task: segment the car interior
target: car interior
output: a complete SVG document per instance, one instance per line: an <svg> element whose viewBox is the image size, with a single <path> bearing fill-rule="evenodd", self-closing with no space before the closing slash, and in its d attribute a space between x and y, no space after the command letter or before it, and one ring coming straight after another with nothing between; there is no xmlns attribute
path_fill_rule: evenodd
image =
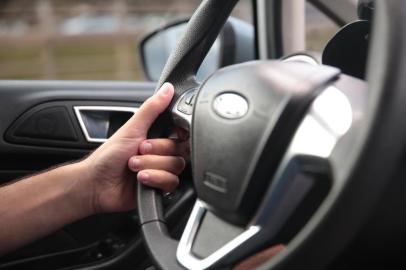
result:
<svg viewBox="0 0 406 270"><path fill-rule="evenodd" d="M175 95L169 107L156 121L149 134L151 138L168 136L171 127L181 127L190 133L191 156L176 191L167 196L154 189L138 184L136 209L123 213L100 214L83 219L0 258L0 269L156 269L171 270L194 269L232 269L242 261L267 248L282 244L285 249L264 261L254 269L390 269L404 262L406 246L405 157L406 130L404 126L406 77L406 2L398 0L377 1L369 0L222 0L198 0L190 17L173 20L149 31L136 46L145 80L83 80L7 78L0 68L0 184L6 185L32 174L85 157L117 131L164 82L169 81L175 86ZM305 33L313 18L306 15L310 10L319 14L335 26L331 34L322 36L319 48L308 46L313 41ZM240 19L233 9L242 3L249 6L251 20Z"/></svg>

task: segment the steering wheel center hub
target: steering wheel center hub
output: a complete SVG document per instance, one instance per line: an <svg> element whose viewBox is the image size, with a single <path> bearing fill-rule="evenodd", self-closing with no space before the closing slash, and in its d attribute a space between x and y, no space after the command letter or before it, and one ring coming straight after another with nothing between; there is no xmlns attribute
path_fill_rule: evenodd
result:
<svg viewBox="0 0 406 270"><path fill-rule="evenodd" d="M285 63L274 61L261 61L245 64L237 65L218 71L201 86L195 104L192 125L192 159L195 185L198 197L208 205L219 216L235 224L245 224L258 206L264 191L269 184L273 174L281 159L293 134L314 98L340 73L337 69L324 67L315 67L307 64L297 63ZM211 157L216 152L216 158Z"/></svg>

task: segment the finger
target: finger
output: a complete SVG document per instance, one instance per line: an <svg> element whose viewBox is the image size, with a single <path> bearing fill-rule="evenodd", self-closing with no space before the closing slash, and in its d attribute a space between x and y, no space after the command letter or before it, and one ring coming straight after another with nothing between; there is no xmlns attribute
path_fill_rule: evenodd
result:
<svg viewBox="0 0 406 270"><path fill-rule="evenodd" d="M153 170L147 169L149 170L144 170L140 171L137 175L137 180L143 184L144 184L151 187L160 189L164 191L165 192L173 192L179 183L179 179L177 175L170 173L166 171L158 170Z"/></svg>
<svg viewBox="0 0 406 270"><path fill-rule="evenodd" d="M167 108L171 101L174 93L174 88L172 84L168 83L164 83L160 89L151 97L146 100L135 114L129 119L125 125L116 132L116 136L135 137L145 137L149 128L159 115Z"/></svg>
<svg viewBox="0 0 406 270"><path fill-rule="evenodd" d="M189 157L190 150L189 141L179 142L169 139L149 139L151 140L146 140L140 143L139 148L139 153L144 155L147 154L155 155L172 156L181 156L185 158Z"/></svg>
<svg viewBox="0 0 406 270"><path fill-rule="evenodd" d="M185 167L185 161L182 157L174 156L170 156L148 155L142 156L134 156L129 159L128 165L131 171L137 172L145 169L164 170L177 175L181 173Z"/></svg>

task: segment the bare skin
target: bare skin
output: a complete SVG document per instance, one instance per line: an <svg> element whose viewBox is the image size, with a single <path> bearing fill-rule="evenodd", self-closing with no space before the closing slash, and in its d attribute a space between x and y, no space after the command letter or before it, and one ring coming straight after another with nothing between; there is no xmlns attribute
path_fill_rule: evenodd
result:
<svg viewBox="0 0 406 270"><path fill-rule="evenodd" d="M164 111L172 99L174 90L172 84L164 84L160 91L144 103L137 113L105 143L83 160L56 168L24 179L0 188L0 255L4 254L55 231L68 224L88 216L98 213L126 211L135 208L135 196L136 178L144 184L167 191L172 191L177 185L179 181L178 176L185 166L185 162L182 156L185 152L181 144L169 139L146 140L148 129L160 113Z"/></svg>

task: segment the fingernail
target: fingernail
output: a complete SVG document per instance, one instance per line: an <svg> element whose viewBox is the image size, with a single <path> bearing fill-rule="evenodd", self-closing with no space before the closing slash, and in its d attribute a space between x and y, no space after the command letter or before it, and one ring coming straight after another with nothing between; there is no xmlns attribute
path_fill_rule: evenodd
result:
<svg viewBox="0 0 406 270"><path fill-rule="evenodd" d="M140 167L140 163L141 163L139 159L135 158L133 158L132 160L131 158L131 163L130 163L133 170L138 170Z"/></svg>
<svg viewBox="0 0 406 270"><path fill-rule="evenodd" d="M161 87L159 91L159 93L163 95L164 96L168 95L170 90L170 88L169 83L164 83Z"/></svg>
<svg viewBox="0 0 406 270"><path fill-rule="evenodd" d="M150 152L151 152L152 148L152 144L149 142L144 142L143 144L142 142L141 148L141 152L142 154L146 154Z"/></svg>
<svg viewBox="0 0 406 270"><path fill-rule="evenodd" d="M144 184L148 184L149 182L149 174L148 174L144 172L139 172L138 175L138 177L137 177L140 182Z"/></svg>

